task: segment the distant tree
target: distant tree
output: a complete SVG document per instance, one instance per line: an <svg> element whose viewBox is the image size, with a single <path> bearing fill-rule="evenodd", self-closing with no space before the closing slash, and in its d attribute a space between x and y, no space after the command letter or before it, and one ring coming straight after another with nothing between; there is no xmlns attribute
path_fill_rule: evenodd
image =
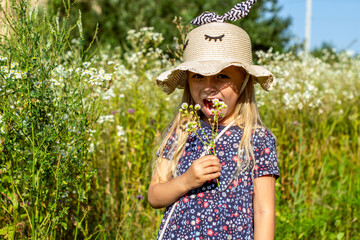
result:
<svg viewBox="0 0 360 240"><path fill-rule="evenodd" d="M99 24L99 39L102 43L116 45L124 43L128 30L133 29L137 30L143 27L153 26L155 31L163 33L165 39L165 43L172 44L174 36L180 36L173 22L175 16L181 17L185 23L190 23L191 20L199 15L204 11L211 11L221 15L229 10L237 3L242 1L226 0L219 1L217 0L153 0L95 0L91 1L85 0L77 0L73 7L74 17L75 22L78 10L82 10L84 31L85 36L90 40L94 31L97 21ZM291 18L281 18L279 15L280 7L277 0L259 0L252 8L249 15L246 18L233 23L245 29L249 34L252 40L254 50L266 50L271 47L276 51L283 51L290 39L291 35L288 30L291 23ZM54 10L60 7L62 0L49 0L49 7Z"/></svg>
<svg viewBox="0 0 360 240"><path fill-rule="evenodd" d="M291 39L291 34L289 28L291 24L291 18L289 17L283 18L279 16L279 12L281 11L282 7L278 5L278 0L265 0L263 1L259 0L250 11L250 14L243 20L239 21L239 26L246 30L249 34L251 38L253 45L253 51L262 50L267 50L272 47L276 51L283 51L288 44Z"/></svg>
<svg viewBox="0 0 360 240"><path fill-rule="evenodd" d="M320 47L318 47L314 48L311 52L315 57L320 57L324 56L324 54L325 52L333 54L334 52L335 47L332 43L328 42L323 42Z"/></svg>

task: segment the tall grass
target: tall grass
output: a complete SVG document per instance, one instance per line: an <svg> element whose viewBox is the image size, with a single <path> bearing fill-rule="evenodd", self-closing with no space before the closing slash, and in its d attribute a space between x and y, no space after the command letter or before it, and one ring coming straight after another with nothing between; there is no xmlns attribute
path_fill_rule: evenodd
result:
<svg viewBox="0 0 360 240"><path fill-rule="evenodd" d="M175 112L172 108L176 96L165 96L160 89L154 87L153 78L159 73L166 62L166 57L157 47L162 41L161 34L153 33L150 28L143 28L138 32L130 31L128 39L130 48L124 53L118 49L111 59L105 50L97 60L99 67L113 71L113 83L103 97L103 116L98 123L96 130L96 140L94 149L96 156L94 163L99 175L96 181L96 191L101 197L95 196L98 202L92 216L93 220L100 216L107 235L112 239L129 239L134 237L148 239L155 233L156 226L161 213L157 210L156 217L146 200L147 192L147 187L151 178L151 164L153 156L154 141L170 118L170 112Z"/></svg>
<svg viewBox="0 0 360 240"><path fill-rule="evenodd" d="M81 19L76 26L68 25L67 17L60 19L37 13L36 8L27 8L24 1L17 1L11 6L12 12L8 16L8 25L13 28L10 35L4 36L0 51L0 104L1 108L0 129L1 147L0 160L1 192L0 237L13 239L154 239L164 210L153 210L146 201L156 140L178 108L181 90L168 97L155 86L154 77L173 64L165 53L157 47L164 41L162 35L149 28L128 32L128 48L104 48L96 55L86 60L84 40L70 40L71 31L81 31ZM278 83L271 92L267 93L258 88L257 97L263 121L277 137L281 177L277 182L276 239L359 239L360 193L360 145L360 90L360 57L349 56L346 52L324 51L323 57L318 58L300 53L275 53L271 51L258 53L258 63L267 67L276 75Z"/></svg>
<svg viewBox="0 0 360 240"><path fill-rule="evenodd" d="M351 56L344 52L337 53L325 51L323 58L315 58L301 53L297 55L272 53L271 51L267 53L259 53L260 63L265 64L278 76L278 84L272 93L258 97L265 120L278 138L278 150L282 175L278 184L277 201L277 237L285 239L359 239L359 199L360 183L356 176L359 174L360 144L360 131L359 122L360 118L359 101L360 75L358 69L360 62L360 58Z"/></svg>

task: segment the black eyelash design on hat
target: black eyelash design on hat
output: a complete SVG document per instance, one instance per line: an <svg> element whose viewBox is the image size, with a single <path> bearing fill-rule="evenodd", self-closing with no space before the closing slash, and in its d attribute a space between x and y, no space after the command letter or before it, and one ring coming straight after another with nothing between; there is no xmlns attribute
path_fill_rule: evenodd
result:
<svg viewBox="0 0 360 240"><path fill-rule="evenodd" d="M204 37L205 35L205 40L209 40L209 43L212 39L213 40L216 42L218 40L222 41L222 39L225 35L224 34L216 37L213 37L205 34Z"/></svg>
<svg viewBox="0 0 360 240"><path fill-rule="evenodd" d="M258 1L256 0L249 0L237 4L229 11L223 15L221 16L220 16L213 12L209 12L207 11L202 13L202 14L191 21L191 24L198 26L208 23L215 22L224 22L228 20L233 21L243 18L248 15L249 11L253 4L254 4Z"/></svg>

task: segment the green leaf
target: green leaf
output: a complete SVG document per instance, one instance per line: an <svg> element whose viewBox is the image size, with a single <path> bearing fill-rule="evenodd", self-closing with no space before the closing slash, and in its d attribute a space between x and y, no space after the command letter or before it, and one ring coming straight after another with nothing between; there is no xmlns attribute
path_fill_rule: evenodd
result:
<svg viewBox="0 0 360 240"><path fill-rule="evenodd" d="M1 235L7 238L8 239L13 239L14 235L14 226L10 225L5 226L4 228L0 229L0 235Z"/></svg>

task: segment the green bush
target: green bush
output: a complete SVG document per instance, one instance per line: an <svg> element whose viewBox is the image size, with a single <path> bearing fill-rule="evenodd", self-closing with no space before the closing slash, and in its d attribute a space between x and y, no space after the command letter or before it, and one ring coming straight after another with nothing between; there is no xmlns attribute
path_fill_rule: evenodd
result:
<svg viewBox="0 0 360 240"><path fill-rule="evenodd" d="M1 9L4 14L4 20L10 31L3 35L0 51L0 142L0 173L1 177L0 188L1 193L0 236L10 239L26 238L37 239L59 239L68 236L76 239L79 230L84 231L83 226L89 207L87 200L94 172L89 164L89 145L90 129L96 119L97 96L92 96L94 90L86 81L86 72L82 63L85 51L82 41L70 42L69 37L72 31L77 28L81 32L81 19L76 26L69 26L67 18L54 18L38 11L37 7L31 8L25 0L8 2L8 9Z"/></svg>
<svg viewBox="0 0 360 240"><path fill-rule="evenodd" d="M160 48L165 49L169 46L173 48L173 37L180 37L176 28L174 27L173 20L176 16L182 18L184 22L189 23L193 19L205 11L215 12L220 16L229 10L240 1L228 0L219 1L215 0L199 0L195 1L187 0L179 0L175 1L167 0L139 0L135 1L127 0L99 0L95 1L77 0L70 0L74 4L72 12L76 13L79 8L84 14L84 35L90 42L93 36L94 28L98 22L100 29L98 39L102 44L111 46L126 45L126 37L129 30L134 29L137 31L144 27L150 26L154 27L155 31L164 34L164 41ZM271 47L279 51L284 49L290 40L291 35L288 30L292 19L279 17L279 13L281 9L277 0L263 0L256 3L252 8L249 14L244 21L241 20L234 23L246 29L253 38L253 44L254 50L266 50ZM48 2L48 9L56 15L62 6L62 0L53 0ZM73 21L78 20L73 17Z"/></svg>

